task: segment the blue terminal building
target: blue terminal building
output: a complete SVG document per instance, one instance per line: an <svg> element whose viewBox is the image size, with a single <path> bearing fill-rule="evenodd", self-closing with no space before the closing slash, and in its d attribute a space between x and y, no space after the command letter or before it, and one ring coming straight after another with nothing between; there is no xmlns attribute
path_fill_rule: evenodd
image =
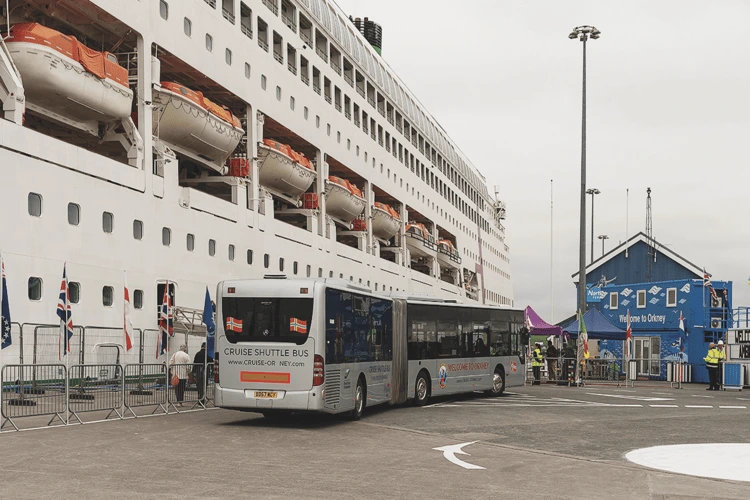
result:
<svg viewBox="0 0 750 500"><path fill-rule="evenodd" d="M706 370L702 368L709 343L722 339L726 342L727 327L731 327L732 281L711 280L715 295L704 285L704 270L642 233L638 233L586 267L587 307L595 307L618 328L626 329L629 311L633 340L633 353L630 358L638 359L638 378L665 380L667 375L666 362L679 360L693 365L692 382L709 382ZM601 340L600 345L601 357L623 358L623 342ZM684 333L680 327L680 317L683 317ZM578 272L572 276L578 286Z"/></svg>

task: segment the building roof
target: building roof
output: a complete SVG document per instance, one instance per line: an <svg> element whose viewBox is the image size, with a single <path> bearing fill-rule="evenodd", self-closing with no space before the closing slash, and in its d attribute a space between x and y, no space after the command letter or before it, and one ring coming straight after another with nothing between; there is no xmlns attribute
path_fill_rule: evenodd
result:
<svg viewBox="0 0 750 500"><path fill-rule="evenodd" d="M607 262L618 256L638 243L642 243L654 247L656 251L671 259L695 274L698 278L703 278L703 269L699 267L673 251L659 243L652 237L650 241L644 232L640 232L614 248L599 258L590 263L585 269L587 275ZM575 279L579 275L578 271L571 276Z"/></svg>

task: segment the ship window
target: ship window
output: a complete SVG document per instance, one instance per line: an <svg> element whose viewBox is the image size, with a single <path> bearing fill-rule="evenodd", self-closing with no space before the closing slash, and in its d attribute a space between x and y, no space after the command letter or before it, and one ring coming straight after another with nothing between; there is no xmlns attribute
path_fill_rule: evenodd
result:
<svg viewBox="0 0 750 500"><path fill-rule="evenodd" d="M305 105L303 115L304 113L304 119L307 120L309 115L309 109Z"/></svg>
<svg viewBox="0 0 750 500"><path fill-rule="evenodd" d="M269 254L264 254L264 266L265 268L269 268L269 261L270 259Z"/></svg>
<svg viewBox="0 0 750 500"><path fill-rule="evenodd" d="M321 268L319 268L318 273L318 277L322 278L323 274L323 269Z"/></svg>
<svg viewBox="0 0 750 500"><path fill-rule="evenodd" d="M216 243L214 239L209 239L208 246L208 252L210 256L215 256L216 247Z"/></svg>
<svg viewBox="0 0 750 500"><path fill-rule="evenodd" d="M248 265L252 265L253 261L253 251L252 249L248 249L247 252L247 263Z"/></svg>
<svg viewBox="0 0 750 500"><path fill-rule="evenodd" d="M28 212L31 216L40 217L42 212L42 198L40 194L35 193L31 192L28 196Z"/></svg>
<svg viewBox="0 0 750 500"><path fill-rule="evenodd" d="M351 140L349 139L347 139L347 150L350 150L351 148Z"/></svg>
<svg viewBox="0 0 750 500"><path fill-rule="evenodd" d="M113 305L113 296L114 292L113 287L109 286L104 286L102 290L102 300L104 306L109 307Z"/></svg>
<svg viewBox="0 0 750 500"><path fill-rule="evenodd" d="M280 87L278 85L276 88L276 96L277 100L281 101L282 92Z"/></svg>
<svg viewBox="0 0 750 500"><path fill-rule="evenodd" d="M306 267L306 275L307 277L311 277L311 267L312 266L308 265Z"/></svg>
<svg viewBox="0 0 750 500"><path fill-rule="evenodd" d="M168 3L164 0L160 0L160 16L165 20L169 19L168 18L168 8L169 10Z"/></svg>
<svg viewBox="0 0 750 500"><path fill-rule="evenodd" d="M333 271L329 271L329 277L332 278L333 278Z"/></svg>
<svg viewBox="0 0 750 500"><path fill-rule="evenodd" d="M293 110L295 109L295 98L292 96L290 96L290 109Z"/></svg>
<svg viewBox="0 0 750 500"><path fill-rule="evenodd" d="M167 228L168 227L163 227L162 232L162 242L164 246L170 246L171 244L171 229Z"/></svg>
<svg viewBox="0 0 750 500"><path fill-rule="evenodd" d="M298 271L298 263L299 262L295 261L293 263L293 274L296 275L297 275Z"/></svg>
<svg viewBox="0 0 750 500"><path fill-rule="evenodd" d="M316 127L319 128L320 128L320 116L318 115L316 115Z"/></svg>
<svg viewBox="0 0 750 500"><path fill-rule="evenodd" d="M195 238L193 234L188 233L186 239L186 245L187 251L191 252L194 251L194 240Z"/></svg>
<svg viewBox="0 0 750 500"><path fill-rule="evenodd" d="M133 304L135 309L142 309L143 307L143 290L137 289L135 291L134 289Z"/></svg>
<svg viewBox="0 0 750 500"><path fill-rule="evenodd" d="M331 134L331 125L329 124L327 124L327 135L330 136Z"/></svg>
<svg viewBox="0 0 750 500"><path fill-rule="evenodd" d="M225 50L225 60L226 64L231 66L232 62L232 51L228 48L226 49Z"/></svg>
<svg viewBox="0 0 750 500"><path fill-rule="evenodd" d="M206 33L205 38L205 43L206 49L210 52L212 52L213 44L213 39L211 35Z"/></svg>
<svg viewBox="0 0 750 500"><path fill-rule="evenodd" d="M133 238L139 240L143 239L143 222L139 220L134 220L133 223Z"/></svg>
<svg viewBox="0 0 750 500"><path fill-rule="evenodd" d="M184 19L184 33L189 37L191 37L192 33L192 23L190 19L186 17Z"/></svg>
<svg viewBox="0 0 750 500"><path fill-rule="evenodd" d="M337 142L340 143L341 141L341 132L339 131L337 131Z"/></svg>
<svg viewBox="0 0 750 500"><path fill-rule="evenodd" d="M279 271L283 272L284 268L284 258L279 258Z"/></svg>
<svg viewBox="0 0 750 500"><path fill-rule="evenodd" d="M265 75L261 75L261 86L262 90L266 90L266 77Z"/></svg>
<svg viewBox="0 0 750 500"><path fill-rule="evenodd" d="M102 225L104 233L113 233L113 223L114 217L112 213L108 212L103 212L102 217Z"/></svg>
<svg viewBox="0 0 750 500"><path fill-rule="evenodd" d="M79 225L80 221L80 205L73 203L68 203L68 220L69 224L75 226Z"/></svg>
<svg viewBox="0 0 750 500"><path fill-rule="evenodd" d="M80 302L80 282L69 282L68 284L69 296L70 302L76 304Z"/></svg>
<svg viewBox="0 0 750 500"><path fill-rule="evenodd" d="M30 277L28 280L28 299L37 301L41 299L42 293L42 279L38 277Z"/></svg>
<svg viewBox="0 0 750 500"><path fill-rule="evenodd" d="M359 156L360 150L359 146L356 146L356 155Z"/></svg>
<svg viewBox="0 0 750 500"><path fill-rule="evenodd" d="M235 259L235 246L232 244L231 243L228 247L228 258L230 261L234 261Z"/></svg>
<svg viewBox="0 0 750 500"><path fill-rule="evenodd" d="M245 63L244 68L245 76L248 80L251 76L251 67L249 63Z"/></svg>

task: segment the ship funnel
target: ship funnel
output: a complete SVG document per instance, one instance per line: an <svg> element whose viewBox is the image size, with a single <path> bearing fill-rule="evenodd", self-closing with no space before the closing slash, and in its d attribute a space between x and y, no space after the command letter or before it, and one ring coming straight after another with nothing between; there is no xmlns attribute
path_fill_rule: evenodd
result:
<svg viewBox="0 0 750 500"><path fill-rule="evenodd" d="M378 24L366 17L362 20L360 17L353 20L354 25L358 30L380 55L382 55L382 27Z"/></svg>

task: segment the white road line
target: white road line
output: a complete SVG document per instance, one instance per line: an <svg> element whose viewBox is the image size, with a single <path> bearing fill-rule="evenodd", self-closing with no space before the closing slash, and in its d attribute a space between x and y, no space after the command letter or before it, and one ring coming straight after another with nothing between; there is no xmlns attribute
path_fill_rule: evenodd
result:
<svg viewBox="0 0 750 500"><path fill-rule="evenodd" d="M744 406L734 406L729 405L725 406L719 406L719 408L730 409L745 409L748 407Z"/></svg>
<svg viewBox="0 0 750 500"><path fill-rule="evenodd" d="M713 408L713 406L707 405L685 405L685 408Z"/></svg>
<svg viewBox="0 0 750 500"><path fill-rule="evenodd" d="M657 408L676 408L680 407L678 405L666 404L652 404L648 406L650 407Z"/></svg>
<svg viewBox="0 0 750 500"><path fill-rule="evenodd" d="M674 394L670 393L658 392L653 392L650 394L659 395L666 395L670 396Z"/></svg>
<svg viewBox="0 0 750 500"><path fill-rule="evenodd" d="M692 395L692 397L707 398L714 398L714 396L706 395Z"/></svg>
<svg viewBox="0 0 750 500"><path fill-rule="evenodd" d="M590 393L586 393L589 395L609 397L628 399L643 401L673 401L675 398L663 398L638 396L616 395L612 394Z"/></svg>

